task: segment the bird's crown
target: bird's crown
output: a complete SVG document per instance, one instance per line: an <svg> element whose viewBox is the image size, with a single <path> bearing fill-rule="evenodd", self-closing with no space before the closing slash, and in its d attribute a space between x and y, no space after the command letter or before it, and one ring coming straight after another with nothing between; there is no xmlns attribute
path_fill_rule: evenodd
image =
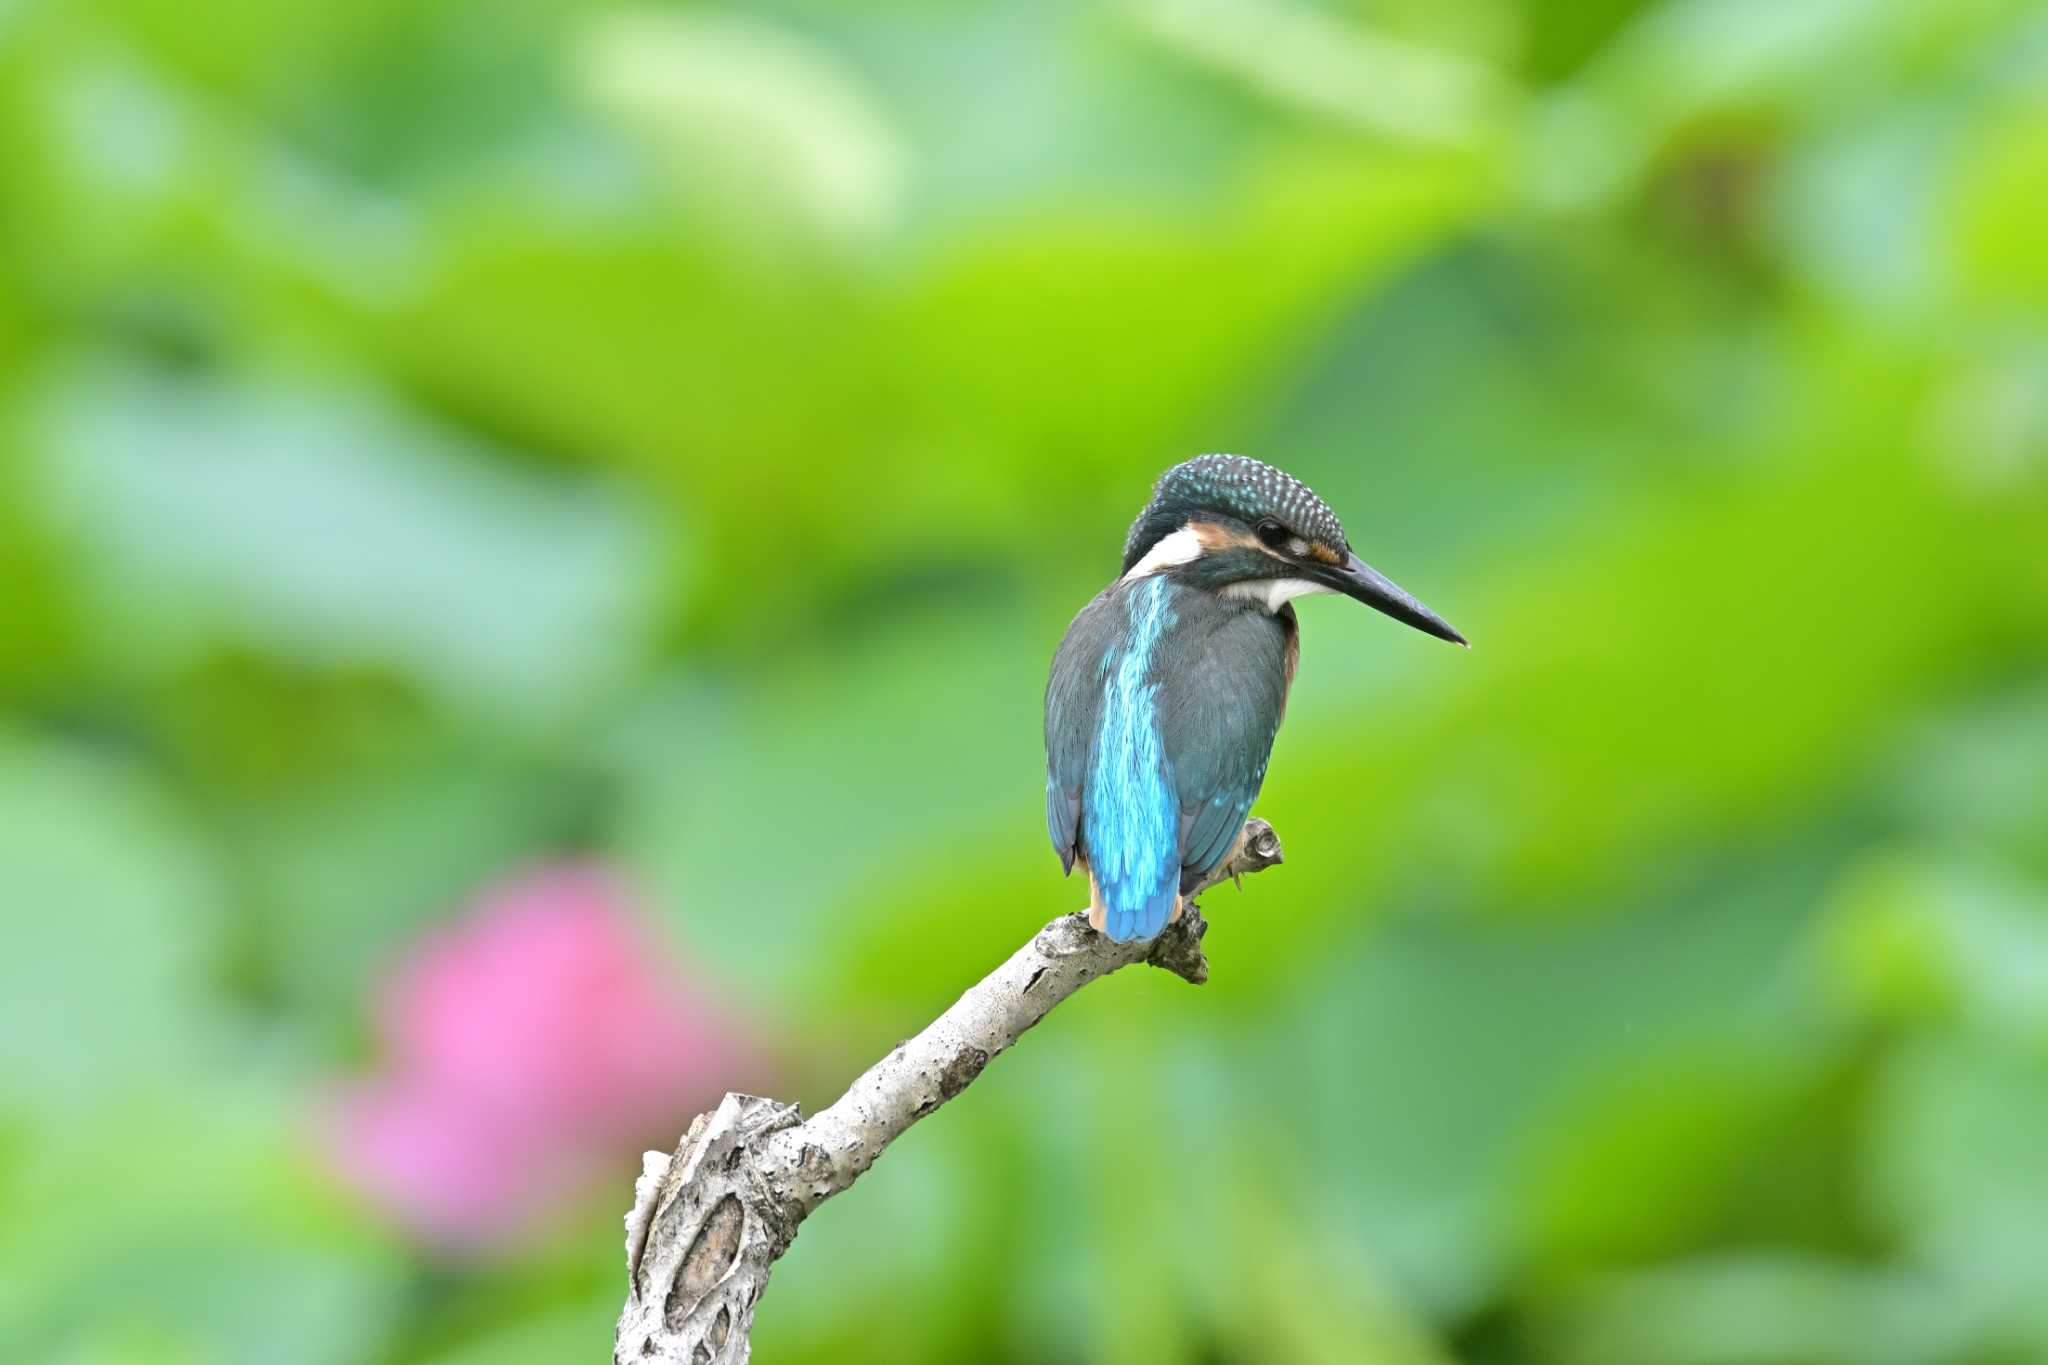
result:
<svg viewBox="0 0 2048 1365"><path fill-rule="evenodd" d="M1278 521L1292 535L1348 553L1349 548L1341 524L1326 502L1303 483L1275 467L1247 457L1228 454L1203 454L1169 468L1156 483L1150 500L1131 527L1124 551L1124 569L1128 572L1156 543L1201 513L1224 514L1254 527L1267 520Z"/></svg>

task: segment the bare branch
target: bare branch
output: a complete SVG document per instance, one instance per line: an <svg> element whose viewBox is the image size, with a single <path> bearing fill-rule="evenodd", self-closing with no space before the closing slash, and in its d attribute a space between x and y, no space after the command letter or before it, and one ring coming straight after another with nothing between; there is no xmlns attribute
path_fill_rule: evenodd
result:
<svg viewBox="0 0 2048 1365"><path fill-rule="evenodd" d="M1092 930L1081 912L1054 919L930 1024L864 1072L833 1105L805 1120L796 1106L754 1096L728 1094L716 1109L695 1119L672 1157L648 1152L626 1224L629 1293L615 1334L614 1365L735 1365L748 1359L754 1306L801 1223L820 1203L849 1187L901 1133L963 1091L987 1065L1055 1006L1091 981L1141 961L1202 985L1209 973L1201 942L1207 925L1191 896L1184 914L1154 941L1119 944ZM1247 820L1232 856L1194 892L1283 861L1279 839L1265 820Z"/></svg>

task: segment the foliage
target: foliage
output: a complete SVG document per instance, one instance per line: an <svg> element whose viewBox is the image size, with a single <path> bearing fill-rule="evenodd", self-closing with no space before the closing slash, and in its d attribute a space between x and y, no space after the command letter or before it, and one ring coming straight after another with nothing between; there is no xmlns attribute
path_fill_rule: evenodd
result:
<svg viewBox="0 0 2048 1365"><path fill-rule="evenodd" d="M2048 1353L2048 7L2035 0L1169 0L639 6L482 0L0 0L0 1025L0 1357L67 1362L541 1362L601 1350L616 1303L631 1148L540 1237L450 1260L349 1190L316 1131L333 1085L383 1061L372 1013L394 971L501 879L573 854L623 876L749 1043L717 1084L821 1099L1074 896L1042 842L1038 710L1045 661L1068 615L1112 573L1122 532L1159 468L1199 449L1270 457L1326 494L1367 556L1474 638L1469 657L1340 604L1305 604L1306 659L1261 809L1287 838L1287 868L1211 900L1213 984L1130 980L1083 994L804 1231L761 1322L764 1360L1460 1361L1555 1365L1990 1365Z"/></svg>

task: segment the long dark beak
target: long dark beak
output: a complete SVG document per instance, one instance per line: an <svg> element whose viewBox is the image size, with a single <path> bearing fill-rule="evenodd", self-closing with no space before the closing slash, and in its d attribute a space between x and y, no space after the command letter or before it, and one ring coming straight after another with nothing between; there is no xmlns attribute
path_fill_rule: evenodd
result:
<svg viewBox="0 0 2048 1365"><path fill-rule="evenodd" d="M1470 647L1464 636L1414 597L1366 564L1354 552L1345 564L1331 568L1332 585L1340 591L1393 618L1432 636L1463 646Z"/></svg>

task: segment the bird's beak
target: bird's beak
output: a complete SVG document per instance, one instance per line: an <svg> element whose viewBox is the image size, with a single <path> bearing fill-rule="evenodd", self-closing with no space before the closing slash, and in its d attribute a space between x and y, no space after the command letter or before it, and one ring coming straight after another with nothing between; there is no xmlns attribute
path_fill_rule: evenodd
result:
<svg viewBox="0 0 2048 1365"><path fill-rule="evenodd" d="M1393 618L1432 636L1464 646L1470 647L1464 636L1414 597L1369 566L1353 552L1345 564L1331 568L1332 585L1339 591Z"/></svg>

